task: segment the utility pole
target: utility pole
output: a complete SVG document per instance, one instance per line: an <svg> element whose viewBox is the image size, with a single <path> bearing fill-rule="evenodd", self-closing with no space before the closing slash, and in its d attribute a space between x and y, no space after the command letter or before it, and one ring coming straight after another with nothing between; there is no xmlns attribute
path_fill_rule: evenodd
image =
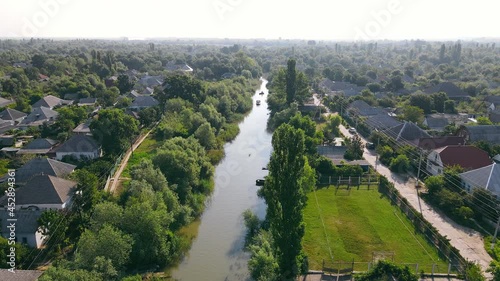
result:
<svg viewBox="0 0 500 281"><path fill-rule="evenodd" d="M497 224L496 225L494 234L491 245L491 250L493 250L495 245L498 232L498 229L500 225L500 216L497 210L497 215L499 215L497 220Z"/></svg>

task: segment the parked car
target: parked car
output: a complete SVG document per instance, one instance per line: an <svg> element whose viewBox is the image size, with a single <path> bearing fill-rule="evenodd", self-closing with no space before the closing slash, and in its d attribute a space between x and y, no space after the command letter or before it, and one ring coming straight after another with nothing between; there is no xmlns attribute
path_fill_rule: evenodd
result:
<svg viewBox="0 0 500 281"><path fill-rule="evenodd" d="M352 134L356 134L357 133L355 128L352 127L348 129L348 132Z"/></svg>
<svg viewBox="0 0 500 281"><path fill-rule="evenodd" d="M371 142L367 142L366 144L366 148L369 149L375 149L375 144Z"/></svg>

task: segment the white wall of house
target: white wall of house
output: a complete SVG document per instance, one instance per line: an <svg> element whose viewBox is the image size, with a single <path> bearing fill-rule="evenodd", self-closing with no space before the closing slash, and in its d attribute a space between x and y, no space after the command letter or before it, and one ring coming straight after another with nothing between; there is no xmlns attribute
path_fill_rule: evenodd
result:
<svg viewBox="0 0 500 281"><path fill-rule="evenodd" d="M440 156L436 151L432 151L428 156L427 159L427 163L426 170L433 175L438 175L443 173L443 164L441 160Z"/></svg>
<svg viewBox="0 0 500 281"><path fill-rule="evenodd" d="M56 160L61 160L66 156L71 156L75 157L79 159L95 159L100 157L100 153L97 149L96 151L90 152L56 152Z"/></svg>

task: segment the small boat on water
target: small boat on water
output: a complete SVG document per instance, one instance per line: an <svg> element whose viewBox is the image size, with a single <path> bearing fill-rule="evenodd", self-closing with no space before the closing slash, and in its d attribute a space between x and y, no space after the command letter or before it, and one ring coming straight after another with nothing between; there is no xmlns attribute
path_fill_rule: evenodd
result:
<svg viewBox="0 0 500 281"><path fill-rule="evenodd" d="M262 91L258 94L260 95L264 95L264 92Z"/></svg>
<svg viewBox="0 0 500 281"><path fill-rule="evenodd" d="M265 182L265 180L263 179L257 179L256 181L256 185L259 186L263 186Z"/></svg>
<svg viewBox="0 0 500 281"><path fill-rule="evenodd" d="M261 104L261 101L259 100L257 100L256 103L257 106Z"/></svg>

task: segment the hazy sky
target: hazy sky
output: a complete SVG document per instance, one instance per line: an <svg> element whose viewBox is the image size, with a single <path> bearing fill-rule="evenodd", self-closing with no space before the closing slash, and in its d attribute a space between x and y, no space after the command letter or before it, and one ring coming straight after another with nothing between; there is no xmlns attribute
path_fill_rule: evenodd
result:
<svg viewBox="0 0 500 281"><path fill-rule="evenodd" d="M288 38L345 40L364 39L448 39L480 37L500 37L500 17L498 13L500 6L500 0L476 0L472 1L448 0L277 0L144 0L136 1L116 0L0 0L0 37L126 37L133 38L156 37L265 38Z"/></svg>

